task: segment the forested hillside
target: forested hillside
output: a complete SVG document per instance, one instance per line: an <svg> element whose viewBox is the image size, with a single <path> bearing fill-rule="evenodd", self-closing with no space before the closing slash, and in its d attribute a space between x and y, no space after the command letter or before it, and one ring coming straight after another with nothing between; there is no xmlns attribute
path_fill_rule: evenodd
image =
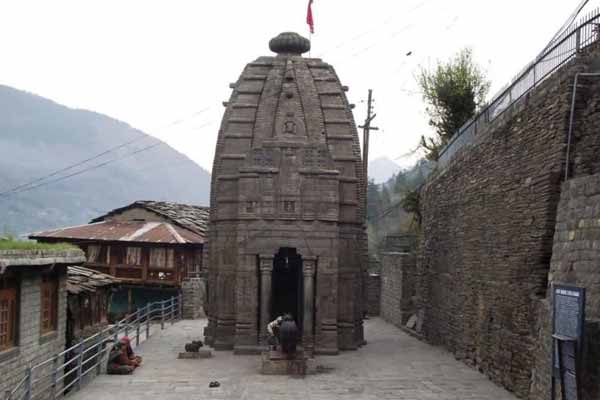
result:
<svg viewBox="0 0 600 400"><path fill-rule="evenodd" d="M161 200L201 205L209 205L210 174L187 157L163 143L146 150L135 152L161 142L120 121L91 111L71 109L41 97L0 85L0 233L21 234L48 228L87 223L91 219L109 210L137 200ZM11 189L101 153L118 145L139 138L135 142L104 155L90 162L52 176L47 179L13 191ZM110 163L62 181L62 177L105 162ZM30 190L25 190L39 184L44 185ZM123 158L115 162L109 162L117 158Z"/></svg>
<svg viewBox="0 0 600 400"><path fill-rule="evenodd" d="M387 234L405 232L414 228L413 217L403 210L401 203L406 194L419 188L433 169L433 163L426 160L420 160L411 168L400 171L383 184L376 184L373 180L369 181L367 196L368 202L368 210L369 254L376 254L381 243Z"/></svg>

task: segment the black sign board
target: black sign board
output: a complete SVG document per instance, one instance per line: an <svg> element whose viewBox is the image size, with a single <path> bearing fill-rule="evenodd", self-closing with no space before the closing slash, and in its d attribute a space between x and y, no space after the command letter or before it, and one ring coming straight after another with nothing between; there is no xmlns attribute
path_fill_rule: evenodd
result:
<svg viewBox="0 0 600 400"><path fill-rule="evenodd" d="M552 395L555 396L555 379L559 379L561 383L562 399L567 400L579 400L579 356L582 352L583 340L583 332L585 321L585 288L557 285L553 285L553 292L553 376Z"/></svg>

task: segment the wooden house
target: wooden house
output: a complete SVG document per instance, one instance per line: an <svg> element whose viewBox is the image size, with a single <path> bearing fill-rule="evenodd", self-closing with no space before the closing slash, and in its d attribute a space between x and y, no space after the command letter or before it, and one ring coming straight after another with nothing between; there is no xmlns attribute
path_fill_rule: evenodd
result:
<svg viewBox="0 0 600 400"><path fill-rule="evenodd" d="M115 292L121 280L110 275L104 274L94 270L79 266L69 266L67 272L67 316L66 339L66 347L70 347L79 339L88 337L105 328L109 322L109 308L113 291Z"/></svg>
<svg viewBox="0 0 600 400"><path fill-rule="evenodd" d="M85 251L87 259L85 267L119 278L128 283L171 286L179 286L183 279L199 276L202 272L209 208L172 203L149 201L137 201L127 206L116 209L91 221L89 224L40 232L30 235L31 239L46 243L65 242L75 244Z"/></svg>
<svg viewBox="0 0 600 400"><path fill-rule="evenodd" d="M154 201L137 201L129 205L114 210L92 220L89 224L34 233L28 237L44 243L66 242L78 246L85 252L87 260L84 267L118 278L121 282L120 290L113 294L111 317L116 318L149 302L171 297L180 289L182 281L202 275L206 258L206 244L209 209L205 207Z"/></svg>

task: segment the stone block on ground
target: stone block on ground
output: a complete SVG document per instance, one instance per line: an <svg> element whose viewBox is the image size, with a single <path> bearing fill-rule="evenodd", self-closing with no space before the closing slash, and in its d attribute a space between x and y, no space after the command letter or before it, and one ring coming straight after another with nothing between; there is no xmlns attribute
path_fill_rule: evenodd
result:
<svg viewBox="0 0 600 400"><path fill-rule="evenodd" d="M180 352L178 356L179 359L200 359L211 358L213 353L209 350L205 349L201 349L197 352Z"/></svg>

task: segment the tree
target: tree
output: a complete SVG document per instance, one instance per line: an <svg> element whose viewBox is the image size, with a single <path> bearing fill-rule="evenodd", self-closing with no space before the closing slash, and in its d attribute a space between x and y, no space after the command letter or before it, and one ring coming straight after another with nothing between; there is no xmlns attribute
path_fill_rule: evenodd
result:
<svg viewBox="0 0 600 400"><path fill-rule="evenodd" d="M469 120L478 110L482 105L489 90L490 84L481 68L473 61L471 49L463 49L452 59L444 63L438 62L437 66L431 70L422 69L416 79L423 93L423 98L427 105L426 111L430 118L429 123L435 130L435 134L433 138L421 136L421 147L425 149L427 159L437 161L441 150L448 142L453 134Z"/></svg>
<svg viewBox="0 0 600 400"><path fill-rule="evenodd" d="M421 225L422 216L420 210L420 193L419 189L416 189L407 193L403 199L402 198L401 204L402 208L408 213L412 214L415 222L416 222L417 226Z"/></svg>

